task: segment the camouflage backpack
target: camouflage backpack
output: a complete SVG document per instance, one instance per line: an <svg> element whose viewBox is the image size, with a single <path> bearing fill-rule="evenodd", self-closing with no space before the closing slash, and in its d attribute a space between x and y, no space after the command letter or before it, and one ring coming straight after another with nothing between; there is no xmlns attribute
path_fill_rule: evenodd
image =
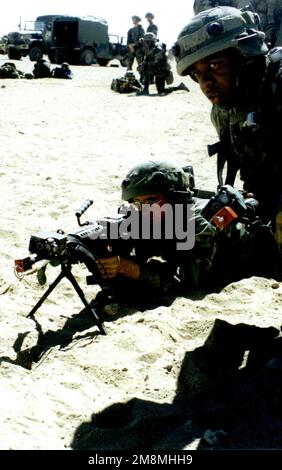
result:
<svg viewBox="0 0 282 470"><path fill-rule="evenodd" d="M15 64L6 62L8 63L4 63L0 69L0 78L5 79L11 79L20 78L21 76L17 70Z"/></svg>
<svg viewBox="0 0 282 470"><path fill-rule="evenodd" d="M120 93L130 93L134 91L134 89L132 89L128 81L125 77L120 77L122 78L117 78L112 80L111 87L112 90L117 92Z"/></svg>
<svg viewBox="0 0 282 470"><path fill-rule="evenodd" d="M33 74L35 78L47 78L51 77L51 64L43 59L39 59L34 65Z"/></svg>
<svg viewBox="0 0 282 470"><path fill-rule="evenodd" d="M64 62L61 66L62 67L55 67L52 72L52 76L55 78L66 79L72 79L73 77L73 75L68 63Z"/></svg>

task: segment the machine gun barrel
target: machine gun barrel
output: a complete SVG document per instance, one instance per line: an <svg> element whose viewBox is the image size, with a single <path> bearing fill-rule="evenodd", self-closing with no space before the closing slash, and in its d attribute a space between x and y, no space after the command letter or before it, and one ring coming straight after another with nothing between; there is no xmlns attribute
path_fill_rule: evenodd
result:
<svg viewBox="0 0 282 470"><path fill-rule="evenodd" d="M92 315L96 324L99 329L101 334L106 334L105 329L102 322L94 308L88 303L82 290L71 271L72 264L79 263L84 263L92 275L96 283L102 285L102 279L97 264L99 257L106 255L107 245L111 242L103 235L108 223L120 223L123 217L111 218L107 219L105 224L97 222L94 223L88 222L81 223L80 218L94 202L88 198L75 213L79 227L87 225L84 229L81 228L74 230L68 234L61 231L54 232L48 231L42 231L30 236L29 248L30 256L22 259L15 260L15 272L18 277L22 277L25 272L29 271L36 262L41 261L52 264L61 266L61 271L57 277L30 312L28 317L33 317L35 313L42 304L63 278L67 278L71 283L86 308Z"/></svg>

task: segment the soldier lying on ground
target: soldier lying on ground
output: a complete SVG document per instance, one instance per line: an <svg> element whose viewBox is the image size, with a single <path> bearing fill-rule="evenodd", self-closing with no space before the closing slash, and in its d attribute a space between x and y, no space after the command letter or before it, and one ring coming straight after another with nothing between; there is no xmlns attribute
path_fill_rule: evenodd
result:
<svg viewBox="0 0 282 470"><path fill-rule="evenodd" d="M117 301L133 303L153 299L162 299L169 294L183 294L199 287L224 283L250 275L268 272L273 268L277 260L277 247L269 228L258 222L260 221L240 223L227 211L231 218L226 224L224 215L214 217L219 205L213 199L201 210L190 189L191 174L187 173L177 164L166 161L147 161L133 168L122 182L122 199L130 204L130 214L138 217L131 220L131 234L135 229L134 223L139 224L136 238L128 245L128 249L113 256L99 260L99 268L102 276L109 284L111 296L107 298L107 290L98 294L97 305L107 305L104 311L109 314L115 314ZM247 215L250 209L252 215L250 219L254 216L253 200L245 200L242 194L231 187L223 187L220 194L225 200L224 204L230 204L237 213Z"/></svg>
<svg viewBox="0 0 282 470"><path fill-rule="evenodd" d="M8 62L3 64L0 68L0 78L3 79L11 79L26 78L28 79L33 78L33 75L29 73L25 73L17 69L14 63L10 62Z"/></svg>
<svg viewBox="0 0 282 470"><path fill-rule="evenodd" d="M69 65L67 62L62 63L61 67L55 67L53 70L50 63L44 59L40 59L34 64L33 73L34 77L37 78L49 78L54 77L52 78L72 79L73 75Z"/></svg>
<svg viewBox="0 0 282 470"><path fill-rule="evenodd" d="M66 62L65 62L61 64L61 67L55 67L52 71L52 77L54 78L67 79L71 79L73 78L73 74L68 63Z"/></svg>
<svg viewBox="0 0 282 470"><path fill-rule="evenodd" d="M124 76L119 78L113 79L111 85L111 89L119 93L128 93L137 92L143 90L143 87L141 83L136 79L135 74L131 71L127 71Z"/></svg>

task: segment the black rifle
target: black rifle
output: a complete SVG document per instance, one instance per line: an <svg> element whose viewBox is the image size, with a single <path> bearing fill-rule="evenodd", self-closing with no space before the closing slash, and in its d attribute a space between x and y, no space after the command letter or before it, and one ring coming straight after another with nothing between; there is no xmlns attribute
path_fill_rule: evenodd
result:
<svg viewBox="0 0 282 470"><path fill-rule="evenodd" d="M31 269L33 264L39 261L44 260L50 261L54 264L60 264L61 268L61 272L29 313L27 317L32 317L38 309L63 278L67 278L74 288L87 310L92 314L101 334L106 334L104 326L98 314L92 306L88 303L82 290L71 271L72 265L78 263L84 263L91 274L87 279L87 284L99 284L102 288L105 284L105 280L101 277L101 272L97 265L100 259L108 256L112 256L116 250L117 243L119 247L118 253L122 249L120 245L125 241L119 236L119 226L126 216L119 214L115 217L108 217L93 223L88 221L81 223L80 218L84 213L94 202L88 199L79 209L76 213L77 221L80 228L67 234L61 231L56 232L44 231L39 232L31 236L29 244L29 248L30 256L22 259L15 260L15 271L17 276L20 277L27 271ZM113 239L110 234L116 234Z"/></svg>

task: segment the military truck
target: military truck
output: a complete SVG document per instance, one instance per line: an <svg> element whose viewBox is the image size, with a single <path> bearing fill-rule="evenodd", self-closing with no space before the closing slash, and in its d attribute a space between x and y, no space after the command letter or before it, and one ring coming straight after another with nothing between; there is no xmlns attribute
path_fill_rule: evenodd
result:
<svg viewBox="0 0 282 470"><path fill-rule="evenodd" d="M44 53L44 48L43 35L42 31L17 31L8 33L7 38L6 50L8 55L9 59L19 60L23 57L29 56L32 60L36 60L42 57Z"/></svg>
<svg viewBox="0 0 282 470"><path fill-rule="evenodd" d="M0 38L0 54L7 54L7 43L8 39L7 35L5 35Z"/></svg>
<svg viewBox="0 0 282 470"><path fill-rule="evenodd" d="M127 47L119 37L114 35L110 36L108 33L108 25L106 20L101 18L90 16L83 17L63 16L53 19L52 26L51 37L45 38L45 43L50 62L59 64L66 62L72 64L89 65L96 63L102 66L106 66L112 59L118 59L123 66L126 62Z"/></svg>
<svg viewBox="0 0 282 470"><path fill-rule="evenodd" d="M30 60L35 61L43 57L44 54L47 54L46 42L50 36L52 28L52 21L61 15L44 15L42 16L38 16L35 21L25 21L23 30L8 33L6 44L6 52L10 59L18 60L29 55Z"/></svg>

